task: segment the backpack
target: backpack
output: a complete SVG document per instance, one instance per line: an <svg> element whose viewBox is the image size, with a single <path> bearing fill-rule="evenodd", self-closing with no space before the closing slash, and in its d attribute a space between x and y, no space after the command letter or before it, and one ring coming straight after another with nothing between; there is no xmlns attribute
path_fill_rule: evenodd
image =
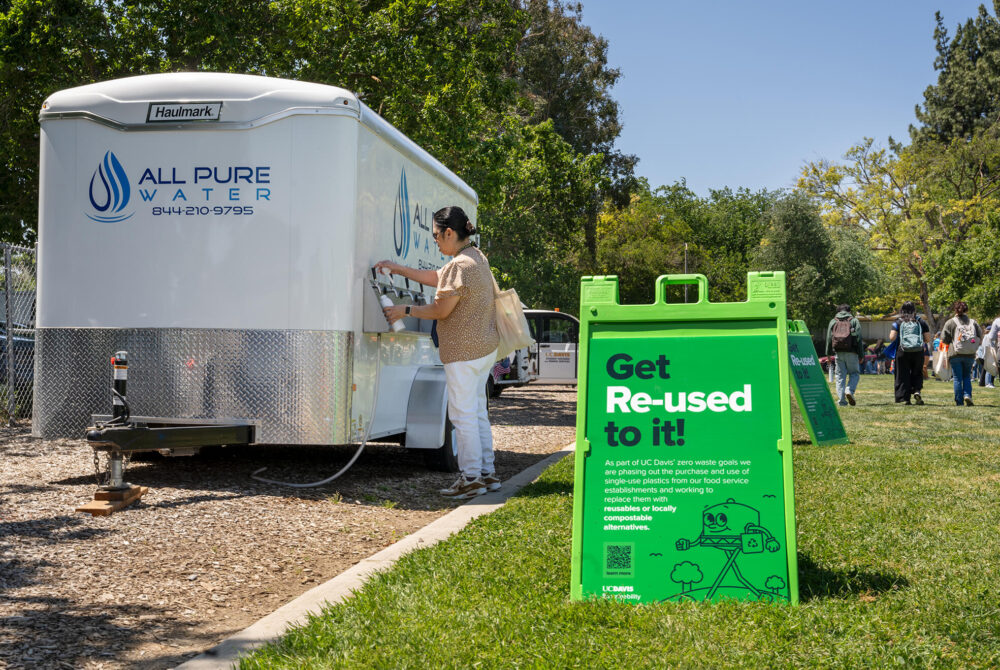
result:
<svg viewBox="0 0 1000 670"><path fill-rule="evenodd" d="M900 340L900 345L903 351L908 352L923 351L922 328L920 323L912 314L902 317L898 327Z"/></svg>
<svg viewBox="0 0 1000 670"><path fill-rule="evenodd" d="M978 349L980 343L979 339L976 335L976 322L970 317L967 323L963 324L956 316L953 320L955 323L955 331L953 339L953 355L975 355Z"/></svg>
<svg viewBox="0 0 1000 670"><path fill-rule="evenodd" d="M832 338L832 343L834 351L843 351L848 352L857 350L856 336L851 324L852 317L836 318L831 334Z"/></svg>

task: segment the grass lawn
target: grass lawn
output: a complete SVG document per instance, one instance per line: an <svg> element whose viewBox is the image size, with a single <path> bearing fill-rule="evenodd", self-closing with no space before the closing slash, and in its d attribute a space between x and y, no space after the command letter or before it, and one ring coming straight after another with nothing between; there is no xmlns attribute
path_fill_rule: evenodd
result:
<svg viewBox="0 0 1000 670"><path fill-rule="evenodd" d="M496 513L479 519L445 543L405 556L394 569L373 579L361 592L242 662L241 668L424 668L845 667L919 667L992 668L1000 666L1000 505L1000 391L974 387L975 408L954 406L951 383L926 382L923 407L895 405L889 376L862 376L856 405L840 412L854 444L814 448L793 403L797 516L801 604L796 607L755 603L673 603L637 606L609 601L578 603L569 601L573 458L564 459Z"/></svg>

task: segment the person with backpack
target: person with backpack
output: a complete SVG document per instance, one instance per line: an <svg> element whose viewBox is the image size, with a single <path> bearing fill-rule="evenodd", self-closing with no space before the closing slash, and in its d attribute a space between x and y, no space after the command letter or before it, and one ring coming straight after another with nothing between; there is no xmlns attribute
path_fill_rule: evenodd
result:
<svg viewBox="0 0 1000 670"><path fill-rule="evenodd" d="M890 333L890 342L896 342L895 371L895 403L924 405L921 395L924 377L925 357L925 345L931 341L930 328L925 320L917 316L913 301L905 301L901 307L899 316L893 324Z"/></svg>
<svg viewBox="0 0 1000 670"><path fill-rule="evenodd" d="M856 405L854 396L860 376L859 362L864 353L864 347L861 335L860 323L852 313L849 305L843 304L838 306L836 315L829 323L826 335L826 356L835 355L836 386L839 405Z"/></svg>
<svg viewBox="0 0 1000 670"><path fill-rule="evenodd" d="M971 375L975 357L983 337L983 329L976 321L967 315L968 305L963 301L957 301L952 308L955 313L954 317L948 320L942 330L942 342L948 346L949 364L953 372L954 395L956 405L973 406Z"/></svg>

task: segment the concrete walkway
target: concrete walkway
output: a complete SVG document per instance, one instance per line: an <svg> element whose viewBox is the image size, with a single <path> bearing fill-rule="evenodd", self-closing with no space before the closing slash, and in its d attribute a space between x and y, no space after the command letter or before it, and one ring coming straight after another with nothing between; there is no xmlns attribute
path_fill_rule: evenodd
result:
<svg viewBox="0 0 1000 670"><path fill-rule="evenodd" d="M536 479L548 467L573 452L574 444L569 445L504 482L500 491L477 497L394 544L355 565L336 577L308 591L245 629L179 666L176 670L227 670L235 664L240 656L247 654L257 647L277 639L291 626L305 624L308 613L319 613L325 605L340 602L362 587L373 573L390 569L400 557L414 550L434 545L462 529L475 518L495 511L522 488Z"/></svg>

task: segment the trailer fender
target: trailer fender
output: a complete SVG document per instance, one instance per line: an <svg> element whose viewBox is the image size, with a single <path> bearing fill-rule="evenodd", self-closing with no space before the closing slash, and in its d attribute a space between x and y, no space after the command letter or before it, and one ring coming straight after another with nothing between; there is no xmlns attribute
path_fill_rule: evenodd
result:
<svg viewBox="0 0 1000 670"><path fill-rule="evenodd" d="M418 369L410 389L406 419L406 435L405 444L407 448L428 449L439 449L444 443L447 406L447 385L443 366L423 366Z"/></svg>

